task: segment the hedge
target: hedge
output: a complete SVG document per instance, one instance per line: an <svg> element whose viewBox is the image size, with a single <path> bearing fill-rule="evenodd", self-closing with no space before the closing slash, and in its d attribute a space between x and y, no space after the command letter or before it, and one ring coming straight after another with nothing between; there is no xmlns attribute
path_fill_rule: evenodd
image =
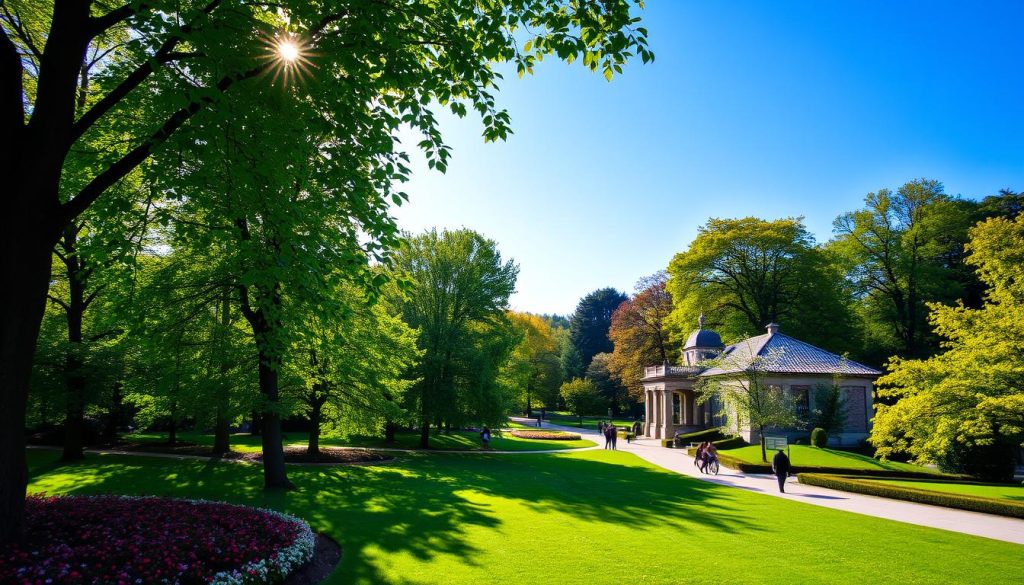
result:
<svg viewBox="0 0 1024 585"><path fill-rule="evenodd" d="M1019 518L1024 518L1024 502L1016 502L970 495L946 493L910 487L878 483L852 476L815 473L799 473L798 478L800 483L833 489L913 502Z"/></svg>
<svg viewBox="0 0 1024 585"><path fill-rule="evenodd" d="M718 427L710 429L683 434L677 436L676 440L679 446L685 446L689 443L701 443L707 441L717 441L728 438Z"/></svg>
<svg viewBox="0 0 1024 585"><path fill-rule="evenodd" d="M509 433L518 438L528 439L549 440L577 440L581 439L581 435L577 433L573 433L561 431L539 430L515 429Z"/></svg>
<svg viewBox="0 0 1024 585"><path fill-rule="evenodd" d="M969 476L957 475L943 475L926 472L905 471L881 469L859 469L813 466L801 466L797 465L791 467L791 473L833 474L870 477L916 479L969 479ZM749 474L773 474L771 463L750 463L719 451L718 456L721 465ZM687 450L690 455L695 455L696 448L692 448Z"/></svg>

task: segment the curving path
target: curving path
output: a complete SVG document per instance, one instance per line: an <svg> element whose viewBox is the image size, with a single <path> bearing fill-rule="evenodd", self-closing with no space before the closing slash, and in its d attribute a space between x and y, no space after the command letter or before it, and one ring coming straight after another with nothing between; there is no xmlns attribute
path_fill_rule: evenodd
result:
<svg viewBox="0 0 1024 585"><path fill-rule="evenodd" d="M620 439L617 444L618 450L632 453L651 463L668 470L700 480L814 505L908 523L975 535L1024 545L1024 520L840 491L798 483L795 477L788 480L786 494L779 493L776 478L769 475L747 474L724 467L718 476L709 476L701 473L693 464L693 458L680 450L663 448L657 440L642 439L629 443ZM544 422L542 428L575 432L604 444L604 440L596 430L560 426ZM535 425L536 419L512 418L519 423Z"/></svg>

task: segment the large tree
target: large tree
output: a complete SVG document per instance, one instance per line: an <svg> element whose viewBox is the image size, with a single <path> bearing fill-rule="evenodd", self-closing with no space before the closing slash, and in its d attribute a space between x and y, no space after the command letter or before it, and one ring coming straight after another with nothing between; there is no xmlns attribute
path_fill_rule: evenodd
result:
<svg viewBox="0 0 1024 585"><path fill-rule="evenodd" d="M496 391L501 345L507 341L507 352L511 350L517 338L506 320L507 301L515 289L518 267L512 260L504 261L494 241L468 229L451 231L432 230L408 239L394 257L394 266L400 277L407 278L406 294L389 298L392 305L409 326L419 331L418 344L422 354L409 377L417 381L410 393L411 405L416 409L421 435L421 447L428 448L430 424L458 423L464 418L479 413L478 406L485 402L498 403L485 397L470 397L472 391ZM474 420L478 423L491 424L497 420ZM459 408L469 404L470 409Z"/></svg>
<svg viewBox="0 0 1024 585"><path fill-rule="evenodd" d="M28 382L50 277L51 251L65 228L199 114L220 114L234 96L263 85L316 76L318 82L306 84L303 98L337 114L339 149L349 158L396 152L395 132L405 124L421 130L431 166L444 169L448 154L429 104L437 103L462 116L471 108L481 114L487 140L506 137L510 117L495 105L496 64L513 61L521 74L531 72L536 61L546 55L576 61L611 78L634 53L649 61L646 33L631 12L636 2L618 1L478 3L424 1L393 3L283 1L269 4L222 0L111 3L88 1L9 1L0 17L0 166L7 183L0 205L0 271L8 284L0 289L0 426L0 541L20 535L27 478L23 433ZM77 146L91 134L117 134L72 191L61 188ZM373 183L381 197L403 198L390 185L408 173L400 160L381 167ZM76 113L82 67L97 59L88 88L90 106ZM532 31L521 47L523 30Z"/></svg>
<svg viewBox="0 0 1024 585"><path fill-rule="evenodd" d="M773 322L782 323L793 336L836 351L848 350L852 344L852 321L841 275L837 273L826 253L819 249L799 218L788 218L769 221L750 217L739 219L711 219L702 227L689 249L676 255L670 263L668 287L674 306L670 320L676 339L685 339L700 314L706 314L708 322L726 339L735 339L762 333L766 325Z"/></svg>
<svg viewBox="0 0 1024 585"><path fill-rule="evenodd" d="M614 347L607 366L620 383L625 386L634 400L642 400L643 388L640 381L644 367L678 359L679 341L669 334L667 321L672 309L672 299L666 288L667 273L663 272L644 278L637 283L635 294L618 308L613 315L609 335Z"/></svg>
<svg viewBox="0 0 1024 585"><path fill-rule="evenodd" d="M835 238L829 246L841 263L858 299L858 311L864 323L867 346L873 349L866 357L876 363L895 353L905 357L921 357L937 350L937 340L931 333L927 324L926 302L952 302L962 297L971 278L969 271L963 271L963 246L967 239L967 230L975 219L974 204L948 196L938 181L921 179L906 183L896 191L885 189L867 195L862 209L839 216L834 223Z"/></svg>
<svg viewBox="0 0 1024 585"><path fill-rule="evenodd" d="M579 359L579 371L567 372L567 377L583 375L595 355L599 353L609 353L614 349L609 336L612 316L616 310L628 297L614 288L608 287L593 291L581 299L570 319L569 332L569 339Z"/></svg>
<svg viewBox="0 0 1024 585"><path fill-rule="evenodd" d="M503 380L510 386L522 409L529 417L534 406L541 405L551 408L556 407L558 389L562 381L557 342L554 332L548 321L540 316L527 313L509 312L509 319L520 338L502 372Z"/></svg>
<svg viewBox="0 0 1024 585"><path fill-rule="evenodd" d="M870 437L882 456L906 451L922 462L941 462L957 471L965 471L1004 480L1012 477L1015 450L1024 445L1024 334L1021 325L1024 321L1024 215L1012 220L993 218L971 229L968 262L977 269L980 279L988 286L983 307L976 309L962 305L929 304L931 324L944 340L941 353L926 359L892 359L889 374L879 379L879 396L894 401L894 405L879 404Z"/></svg>

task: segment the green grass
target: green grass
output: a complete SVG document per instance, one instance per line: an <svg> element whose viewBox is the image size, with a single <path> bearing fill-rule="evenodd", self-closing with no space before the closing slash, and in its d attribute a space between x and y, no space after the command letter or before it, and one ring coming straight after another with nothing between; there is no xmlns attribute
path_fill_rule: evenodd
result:
<svg viewBox="0 0 1024 585"><path fill-rule="evenodd" d="M603 421L607 422L609 417L593 416L583 416L582 428L580 424L580 418L563 411L548 411L544 420L556 425L590 429L596 429L598 422ZM631 427L635 421L627 419L612 419L613 424L618 427Z"/></svg>
<svg viewBox="0 0 1024 585"><path fill-rule="evenodd" d="M872 469L898 471L939 473L937 470L900 462L883 462L864 455L845 451L801 445L790 445L789 452L792 464L796 466L808 466L829 467L853 469ZM762 463L760 445L751 445L735 449L721 450L720 453L736 458L748 463L757 464ZM767 455L770 464L774 452L768 451Z"/></svg>
<svg viewBox="0 0 1024 585"><path fill-rule="evenodd" d="M904 480L872 479L869 481L939 492L973 496L1018 502L1024 502L1024 486L1020 485L971 483L955 482L939 482Z"/></svg>
<svg viewBox="0 0 1024 585"><path fill-rule="evenodd" d="M260 467L222 462L94 455L81 464L61 465L53 452L29 451L31 492L153 494L225 500L279 509L302 517L340 542L345 554L328 583L453 584L499 582L586 584L757 583L781 579L788 583L1016 583L1024 572L1024 546L842 512L691 479L657 468L628 453L596 450L547 455L405 455L388 465L344 467L289 467L297 491L264 493Z"/></svg>
<svg viewBox="0 0 1024 585"><path fill-rule="evenodd" d="M596 446L594 442L584 439L573 441L541 440L520 439L509 434L499 435L493 434L490 445L492 450L527 451L558 449L571 449ZM327 434L321 436L320 446L343 446L399 448L416 449L419 445L419 435L414 433L397 433L395 443L387 444L380 437L339 436ZM431 448L441 450L478 451L482 449L479 433L470 431L454 431L449 434L431 435ZM261 448L261 437L246 434L234 434L231 438L231 450L242 452L259 452ZM188 431L178 433L179 440L192 442L202 445L213 446L213 435ZM144 442L163 442L167 440L166 433L139 432L124 436L126 440ZM286 446L306 446L308 439L307 432L288 432L284 442Z"/></svg>

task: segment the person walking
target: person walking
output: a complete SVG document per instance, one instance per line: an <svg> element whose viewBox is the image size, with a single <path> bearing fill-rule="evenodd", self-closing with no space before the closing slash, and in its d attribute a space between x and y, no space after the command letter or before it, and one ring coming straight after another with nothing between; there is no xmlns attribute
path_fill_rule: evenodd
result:
<svg viewBox="0 0 1024 585"><path fill-rule="evenodd" d="M704 455L704 451L706 446L706 442L701 442L697 449L695 454L694 465L698 467L699 470L703 471L702 466Z"/></svg>
<svg viewBox="0 0 1024 585"><path fill-rule="evenodd" d="M609 431L610 427L607 425L603 425L603 433L605 440L605 449L612 449L612 441L611 436Z"/></svg>
<svg viewBox="0 0 1024 585"><path fill-rule="evenodd" d="M773 458L772 463L772 469L777 478L780 493L785 493L785 483L789 473L791 466L789 458L782 449L779 449Z"/></svg>
<svg viewBox="0 0 1024 585"><path fill-rule="evenodd" d="M489 448L489 444L491 437L491 432L488 426L484 426L480 434L483 448L485 449Z"/></svg>
<svg viewBox="0 0 1024 585"><path fill-rule="evenodd" d="M612 450L617 450L617 439L618 429L613 425L609 425L609 430L612 448Z"/></svg>

